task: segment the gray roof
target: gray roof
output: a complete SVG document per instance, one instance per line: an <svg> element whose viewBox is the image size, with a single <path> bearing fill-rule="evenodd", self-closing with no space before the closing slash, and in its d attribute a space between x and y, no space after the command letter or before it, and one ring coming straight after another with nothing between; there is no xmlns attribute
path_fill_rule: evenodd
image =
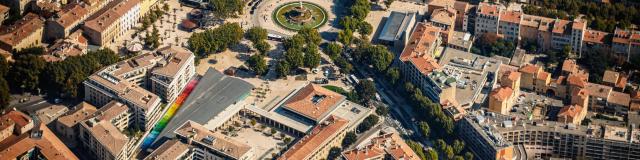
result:
<svg viewBox="0 0 640 160"><path fill-rule="evenodd" d="M209 68L199 81L196 87L189 96L175 115L170 121L167 126L159 135L154 143L157 143L163 137L173 137L173 131L189 120L202 124L206 124L211 119L231 105L246 98L254 87L252 84L237 78L227 76L212 68Z"/></svg>
<svg viewBox="0 0 640 160"><path fill-rule="evenodd" d="M387 19L379 36L378 39L388 41L393 41L398 40L401 36L403 32L402 31L406 30L410 25L411 19L415 19L417 15L413 12L402 12L392 11L390 15Z"/></svg>

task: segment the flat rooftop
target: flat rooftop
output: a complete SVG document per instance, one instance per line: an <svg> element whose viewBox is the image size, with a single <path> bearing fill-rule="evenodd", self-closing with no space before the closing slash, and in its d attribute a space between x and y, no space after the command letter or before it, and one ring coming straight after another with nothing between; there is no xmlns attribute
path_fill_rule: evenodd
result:
<svg viewBox="0 0 640 160"><path fill-rule="evenodd" d="M464 107L474 104L476 99L481 93L482 88L488 83L493 83L492 77L496 77L499 66L502 62L499 60L451 48L447 48L439 61L439 65L443 66L438 74L442 75L434 75L441 79L448 81L456 81L456 99L459 104Z"/></svg>
<svg viewBox="0 0 640 160"><path fill-rule="evenodd" d="M175 116L171 119L164 130L159 135L153 144L157 143L164 137L173 137L173 132L181 125L190 120L199 124L205 124L231 106L241 101L249 95L254 86L243 80L236 78L227 76L212 68L209 68L205 74L200 79L196 87L188 97L180 109L176 112Z"/></svg>
<svg viewBox="0 0 640 160"><path fill-rule="evenodd" d="M415 19L416 14L413 12L404 12L392 11L387 19L379 36L378 39L388 41L394 41L399 39L401 35L403 30L407 30L406 29L409 25L408 23L412 20L410 19Z"/></svg>

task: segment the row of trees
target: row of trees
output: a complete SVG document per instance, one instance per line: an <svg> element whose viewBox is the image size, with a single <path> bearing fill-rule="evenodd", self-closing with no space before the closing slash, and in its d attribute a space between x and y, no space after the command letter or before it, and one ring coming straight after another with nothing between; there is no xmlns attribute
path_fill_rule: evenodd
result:
<svg viewBox="0 0 640 160"><path fill-rule="evenodd" d="M100 68L114 63L120 60L112 50L104 49L93 51L81 56L69 57L63 61L48 63L40 56L44 53L44 48L38 47L24 49L14 54L15 62L9 65L4 58L0 58L0 106L7 107L10 98L9 93L21 93L28 92L37 93L44 91L48 96L72 99L83 98L82 82L90 75L95 72Z"/></svg>
<svg viewBox="0 0 640 160"><path fill-rule="evenodd" d="M617 2L609 3L599 3L595 1L571 0L544 0L536 4L539 6L525 6L523 9L525 13L543 16L554 17L560 17L573 18L579 15L585 15L585 17L590 23L590 27L597 30L612 32L616 28L614 27L626 28L631 26L631 24L640 25L640 11L637 6L626 6L622 3Z"/></svg>
<svg viewBox="0 0 640 160"><path fill-rule="evenodd" d="M349 12L348 16L342 17L339 22L340 26L344 29L338 33L338 40L344 45L350 45L353 39L353 32L356 31L362 36L365 37L373 32L373 26L364 20L367 16L371 9L371 3L367 0L356 0L352 1L346 1L344 5L349 8Z"/></svg>
<svg viewBox="0 0 640 160"><path fill-rule="evenodd" d="M486 33L488 34L483 34L478 38L476 39L474 43L477 44L472 47L471 52L477 54L490 57L496 55L507 57L511 57L512 56L514 52L516 47L513 42L497 37L498 36L494 34L490 34Z"/></svg>
<svg viewBox="0 0 640 160"><path fill-rule="evenodd" d="M251 56L246 62L249 68L254 71L257 75L262 75L267 73L268 69L267 63L265 59L266 54L270 50L271 46L266 41L268 34L267 30L263 28L259 27L251 27L245 34L245 38L251 41L254 47L259 53Z"/></svg>
<svg viewBox="0 0 640 160"><path fill-rule="evenodd" d="M283 43L285 50L284 56L284 60L279 61L276 68L279 78L287 75L293 70L298 69L302 67L310 68L315 68L319 66L321 61L321 58L318 47L321 41L320 35L316 29L307 28L303 28L295 35L290 38L286 39Z"/></svg>
<svg viewBox="0 0 640 160"><path fill-rule="evenodd" d="M212 29L208 29L203 32L197 33L193 33L189 40L188 39L189 48L196 56L196 61L201 58L205 57L213 53L216 53L224 51L233 45L238 44L243 37L244 32L238 23L225 23L216 28Z"/></svg>

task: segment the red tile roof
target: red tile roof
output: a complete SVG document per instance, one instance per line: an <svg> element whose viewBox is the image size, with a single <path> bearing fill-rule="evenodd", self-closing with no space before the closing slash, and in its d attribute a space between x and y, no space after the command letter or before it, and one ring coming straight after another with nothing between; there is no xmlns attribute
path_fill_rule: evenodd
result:
<svg viewBox="0 0 640 160"><path fill-rule="evenodd" d="M513 90L509 87L503 87L496 89L491 92L490 95L492 97L495 99L502 101L506 100L508 98L513 95Z"/></svg>
<svg viewBox="0 0 640 160"><path fill-rule="evenodd" d="M321 147L325 147L331 140L340 133L346 128L349 121L335 116L331 116L326 120L315 127L312 130L308 135L300 139L297 143L292 146L278 159L281 160L302 160L309 159L309 155L314 153L318 151Z"/></svg>
<svg viewBox="0 0 640 160"><path fill-rule="evenodd" d="M302 115L315 121L319 121L323 118L330 112L337 107L340 103L346 99L346 97L342 95L315 84L309 84L298 91L290 98L284 103L284 108L291 111Z"/></svg>
<svg viewBox="0 0 640 160"><path fill-rule="evenodd" d="M606 37L610 35L610 33L601 31L587 29L584 36L584 41L587 42L593 43L604 44L606 40Z"/></svg>
<svg viewBox="0 0 640 160"><path fill-rule="evenodd" d="M560 117L568 117L575 118L579 115L583 108L582 106L578 105L567 105L569 106L565 106L558 112L557 116Z"/></svg>
<svg viewBox="0 0 640 160"><path fill-rule="evenodd" d="M519 69L519 72L531 74L534 74L540 70L540 67L535 65L528 64L523 67Z"/></svg>
<svg viewBox="0 0 640 160"><path fill-rule="evenodd" d="M479 4L478 8L478 12L482 14L494 16L498 16L499 14L499 9L497 5L486 3L483 2Z"/></svg>
<svg viewBox="0 0 640 160"><path fill-rule="evenodd" d="M513 23L519 24L522 19L522 12L510 11L506 11L501 13L500 14L500 21L508 22Z"/></svg>
<svg viewBox="0 0 640 160"><path fill-rule="evenodd" d="M16 22L11 26L3 27L0 32L0 42L1 42L10 46L15 46L22 42L23 39L36 32L36 30L44 28L44 21L41 17L33 13L29 13L20 20Z"/></svg>
<svg viewBox="0 0 640 160"><path fill-rule="evenodd" d="M436 44L441 28L433 26L429 23L420 22L416 26L413 32L410 37L408 44L405 47L403 51L400 56L400 60L406 62L412 57L425 57L425 56L429 57L432 55L428 55L427 51L431 50L431 47L435 42Z"/></svg>

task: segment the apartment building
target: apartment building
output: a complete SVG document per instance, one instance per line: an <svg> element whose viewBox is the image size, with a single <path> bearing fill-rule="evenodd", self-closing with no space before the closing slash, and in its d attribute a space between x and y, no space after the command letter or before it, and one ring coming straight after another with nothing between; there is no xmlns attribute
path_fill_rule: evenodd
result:
<svg viewBox="0 0 640 160"><path fill-rule="evenodd" d="M68 36L76 30L80 28L81 23L85 21L89 17L89 13L88 6L84 4L79 4L75 3L71 4L65 6L61 11L57 12L53 19L47 20L46 25L47 30L45 34L46 40L51 41L58 39L64 38Z"/></svg>
<svg viewBox="0 0 640 160"><path fill-rule="evenodd" d="M193 159L193 153L191 149L192 146L175 139L172 139L165 142L147 156L144 160L189 160Z"/></svg>
<svg viewBox="0 0 640 160"><path fill-rule="evenodd" d="M35 46L39 46L42 42L44 26L44 21L41 17L37 15L32 13L27 13L24 17L13 24L9 26L2 27L0 30L0 49L4 50L8 52L18 51L24 48Z"/></svg>
<svg viewBox="0 0 640 160"><path fill-rule="evenodd" d="M561 50L565 47L570 47L572 52L580 54L583 49L583 41L586 35L586 20L581 19L577 19L570 21L523 14L522 12L508 10L502 5L484 3L480 3L476 11L475 30L475 34L493 33L500 37L518 44L522 41L535 42L544 50L550 49Z"/></svg>
<svg viewBox="0 0 640 160"><path fill-rule="evenodd" d="M110 160L124 160L130 158L134 150L136 139L140 137L124 134L124 131L128 129L130 124L131 111L126 105L116 101L112 101L103 106L86 119L80 123L81 126L79 136L84 147L83 148L91 152L95 159Z"/></svg>
<svg viewBox="0 0 640 160"><path fill-rule="evenodd" d="M88 43L86 39L82 34L82 30L77 30L70 35L65 38L55 40L47 47L45 53L41 56L45 61L49 62L53 62L62 61L69 57L79 56L84 55L88 52Z"/></svg>
<svg viewBox="0 0 640 160"><path fill-rule="evenodd" d="M382 159L405 160L420 160L420 158L405 142L399 135L398 133L392 133L383 133L370 139L364 146L358 147L350 150L344 151L341 155L343 159L348 160L361 160Z"/></svg>
<svg viewBox="0 0 640 160"><path fill-rule="evenodd" d="M446 10L453 9L455 14L455 25L454 25L452 30L467 32L468 27L469 23L469 15L473 6L467 2L452 0L436 0L428 2L427 6L427 10L426 14L429 15L433 15L433 11L445 9Z"/></svg>
<svg viewBox="0 0 640 160"><path fill-rule="evenodd" d="M195 66L194 60L195 56L189 51L181 48L173 47L168 47L157 49L160 55L164 56L164 61L158 63L158 68L151 71L150 78L150 91L156 94L160 97L166 100L171 100L176 98L189 81L195 74Z"/></svg>
<svg viewBox="0 0 640 160"><path fill-rule="evenodd" d="M426 86L427 82L427 75L434 70L440 67L434 58L435 56L437 47L442 43L441 37L439 36L440 32L440 28L439 28L427 23L420 22L416 26L410 38L410 40L403 50L399 58L401 62L403 62L400 68L402 73L404 73L406 78L418 86Z"/></svg>
<svg viewBox="0 0 640 160"><path fill-rule="evenodd" d="M85 102L83 102L71 108L68 112L57 118L54 127L54 131L61 137L59 137L67 146L72 148L77 147L80 139L78 135L79 135L80 131L80 126L79 124L83 121L87 119L97 111L96 107L92 105Z"/></svg>
<svg viewBox="0 0 640 160"><path fill-rule="evenodd" d="M47 126L36 119L33 119L27 115L21 112L13 110L6 110L8 111L3 111L0 117L0 133L0 155L2 155L2 159L54 159L77 160L79 159L65 146Z"/></svg>
<svg viewBox="0 0 640 160"><path fill-rule="evenodd" d="M640 31L634 30L628 30L616 28L612 40L612 50L621 57L624 57L628 62L632 57L640 55Z"/></svg>
<svg viewBox="0 0 640 160"><path fill-rule="evenodd" d="M441 28L441 34L440 34L442 37L443 43L448 44L449 40L449 39L453 38L452 35L454 31L456 24L456 16L457 18L456 12L457 11L452 8L443 8L439 9L435 9L431 15L430 22L435 26Z"/></svg>
<svg viewBox="0 0 640 160"><path fill-rule="evenodd" d="M200 124L189 120L177 129L175 131L176 138L182 143L192 146L191 150L192 158L196 160L207 160L212 159L216 160L220 159L239 160L250 160L256 158L261 155L255 155L255 149L243 143L226 137L220 133L214 132L211 131Z"/></svg>
<svg viewBox="0 0 640 160"><path fill-rule="evenodd" d="M528 120L521 118L514 121L513 116L521 117L525 115L511 115L507 116L480 111L477 111L464 118L460 123L461 129L467 131L458 133L459 135L477 156L483 159L499 159L507 155L513 155L508 159L563 158L594 159L637 159L640 152L640 144L638 141L640 130L632 126L627 127L604 125L595 125L583 126L552 121ZM498 149L511 148L506 151Z"/></svg>
<svg viewBox="0 0 640 160"><path fill-rule="evenodd" d="M349 121L345 119L334 116L330 116L321 123L314 127L307 135L303 137L299 140L277 159L279 160L316 160L325 159L329 154L330 148L340 146L343 139L347 131Z"/></svg>
<svg viewBox="0 0 640 160"><path fill-rule="evenodd" d="M105 7L89 18L85 23L83 29L92 43L101 46L105 46L113 43L121 37L136 24L140 17L140 0L118 0L111 2Z"/></svg>
<svg viewBox="0 0 640 160"><path fill-rule="evenodd" d="M150 130L160 117L162 108L160 106L163 101L166 103L172 102L182 90L195 73L193 60L195 55L185 49L167 47L155 52L144 53L134 57L106 67L90 76L84 83L85 87L85 101L97 106L101 106L112 100L117 100L131 107L132 111L136 118L133 118L135 125L145 130Z"/></svg>

